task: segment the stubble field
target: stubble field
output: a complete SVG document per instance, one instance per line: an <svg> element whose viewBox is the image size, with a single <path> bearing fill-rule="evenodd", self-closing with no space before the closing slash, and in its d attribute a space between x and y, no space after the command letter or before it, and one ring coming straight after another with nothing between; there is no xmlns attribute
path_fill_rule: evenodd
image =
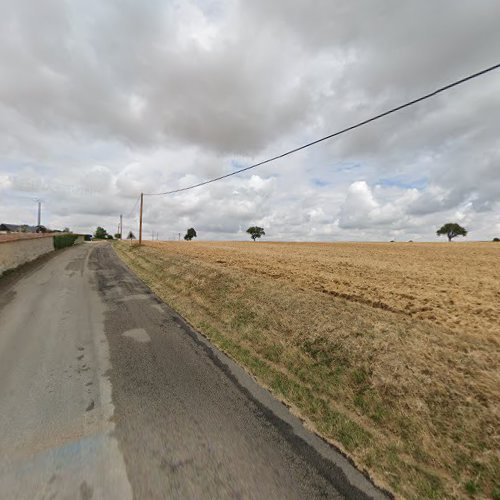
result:
<svg viewBox="0 0 500 500"><path fill-rule="evenodd" d="M244 366L303 418L306 424L341 448L379 483L404 498L500 497L499 418L500 392L500 246L492 243L423 244L419 243L354 243L150 242L141 247L120 243L114 247L127 264L160 296L217 345Z"/></svg>

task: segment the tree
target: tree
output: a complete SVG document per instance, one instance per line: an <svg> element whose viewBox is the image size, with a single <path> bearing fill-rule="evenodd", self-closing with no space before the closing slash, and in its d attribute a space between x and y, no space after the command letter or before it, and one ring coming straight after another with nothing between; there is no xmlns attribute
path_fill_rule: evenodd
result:
<svg viewBox="0 0 500 500"><path fill-rule="evenodd" d="M186 241L190 241L194 238L197 237L197 234L194 228L189 228L187 231L186 236L185 234L184 238Z"/></svg>
<svg viewBox="0 0 500 500"><path fill-rule="evenodd" d="M256 226L251 226L253 227L249 227L246 231L250 235L254 242L255 242L257 238L261 238L265 233L264 228Z"/></svg>
<svg viewBox="0 0 500 500"><path fill-rule="evenodd" d="M457 223L446 223L436 232L437 236L443 235L447 236L449 241L450 241L457 236L466 236L468 231Z"/></svg>
<svg viewBox="0 0 500 500"><path fill-rule="evenodd" d="M94 234L94 237L97 239L106 239L107 237L107 231L103 228L99 226L96 230Z"/></svg>
<svg viewBox="0 0 500 500"><path fill-rule="evenodd" d="M495 242L500 242L500 238L496 237L494 237L492 241Z"/></svg>
<svg viewBox="0 0 500 500"><path fill-rule="evenodd" d="M121 234L119 233L115 233L114 236L115 239L121 239Z"/></svg>
<svg viewBox="0 0 500 500"><path fill-rule="evenodd" d="M132 231L129 231L127 238L127 239L131 240L131 241L136 239L136 238Z"/></svg>
<svg viewBox="0 0 500 500"><path fill-rule="evenodd" d="M65 227L62 232L66 233L70 233L71 231L69 227Z"/></svg>

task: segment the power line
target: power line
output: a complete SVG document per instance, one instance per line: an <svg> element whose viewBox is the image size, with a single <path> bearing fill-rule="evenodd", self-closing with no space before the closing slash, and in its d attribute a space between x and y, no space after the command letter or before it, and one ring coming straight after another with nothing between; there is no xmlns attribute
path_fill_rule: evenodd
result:
<svg viewBox="0 0 500 500"><path fill-rule="evenodd" d="M452 88L490 72L500 68L500 63L499 63L447 85L425 95L372 117L353 125L288 151L252 165L221 176L186 187L165 192L155 193L144 193L145 196L153 196L168 195L190 190L199 187L230 177L285 157L307 148L355 129L377 120L408 107L435 96Z"/></svg>
<svg viewBox="0 0 500 500"><path fill-rule="evenodd" d="M139 195L132 209L126 216L126 218L128 218L132 215L136 208L138 203L139 203L140 197L140 195Z"/></svg>

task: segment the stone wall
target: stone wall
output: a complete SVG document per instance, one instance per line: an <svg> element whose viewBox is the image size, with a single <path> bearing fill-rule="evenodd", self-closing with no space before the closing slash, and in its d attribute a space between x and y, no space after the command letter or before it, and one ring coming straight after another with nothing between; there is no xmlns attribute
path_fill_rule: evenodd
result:
<svg viewBox="0 0 500 500"><path fill-rule="evenodd" d="M35 259L40 256L50 252L54 250L53 235L51 234L42 237L38 236L33 238L26 238L14 240L0 240L0 276L6 271L14 268L20 265Z"/></svg>

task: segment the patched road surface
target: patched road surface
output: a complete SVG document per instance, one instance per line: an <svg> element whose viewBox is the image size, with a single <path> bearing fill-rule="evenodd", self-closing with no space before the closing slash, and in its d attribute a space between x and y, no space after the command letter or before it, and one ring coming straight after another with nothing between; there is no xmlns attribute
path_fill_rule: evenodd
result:
<svg viewBox="0 0 500 500"><path fill-rule="evenodd" d="M284 407L235 364L187 326L176 313L160 301L120 261L109 244L89 243L57 252L0 279L0 499L61 499L248 498L271 499L357 498L385 498L382 493L330 446L308 431Z"/></svg>

